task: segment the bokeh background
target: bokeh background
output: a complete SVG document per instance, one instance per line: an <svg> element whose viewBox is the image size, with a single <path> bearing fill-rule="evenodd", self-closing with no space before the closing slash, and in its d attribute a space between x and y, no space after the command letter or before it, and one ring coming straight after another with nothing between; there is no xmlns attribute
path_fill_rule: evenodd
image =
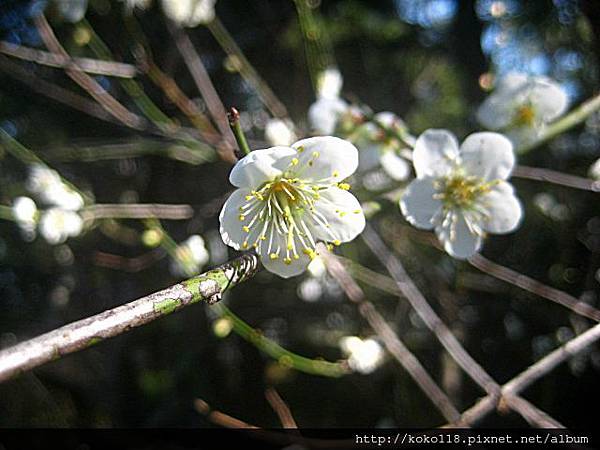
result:
<svg viewBox="0 0 600 450"><path fill-rule="evenodd" d="M262 426L280 426L263 393L273 385L289 405L299 425L306 427L365 426L434 426L445 421L400 366L389 357L372 373L330 378L301 373L278 363L232 332L215 327L215 316L206 305L194 306L0 385L0 427L198 427L213 426L193 406L198 398L238 418ZM496 78L513 70L551 76L564 86L573 107L598 91L600 51L600 7L596 1L440 0L309 0L316 32L325 37L327 56L343 73L345 98L367 104L375 111L393 111L403 118L415 135L428 128L447 128L462 137L478 129L473 113ZM30 81L42 80L82 93L60 70L0 56L0 126L101 202L190 203L197 213L189 221L163 221L164 228L179 242L196 233L206 238L213 266L235 255L219 241L217 215L228 186L229 166L203 145L189 146L182 161L172 157L173 141L96 119L45 97ZM0 221L0 346L4 347L173 284L182 278L169 270L171 260L162 250L149 249L140 241L122 242L97 227L59 246L49 246L41 237L26 243L13 222ZM390 247L399 255L431 304L474 357L499 382L505 381L589 326L590 322L555 304L493 278L415 239L396 206L388 204L373 221ZM600 212L597 194L526 180L513 180L527 217L517 233L486 240L484 256L599 307ZM264 272L229 293L224 301L245 321L285 347L305 356L343 359L338 341L343 336L369 337L374 334L336 284L326 277L312 282L308 274L287 281ZM156 63L202 109L206 108L167 29L159 1L133 11L138 35L131 35L130 14L121 1L90 0L84 22L71 23L58 15L52 2L0 0L0 35L2 40L30 47L44 47L30 16L44 9L59 39L71 55L90 56L90 26L111 50L114 60L134 63L133 43L143 35ZM250 61L288 109L293 120L307 130L306 111L315 98L296 6L292 0L217 0L216 13ZM569 427L591 427L598 424L592 408L600 399L600 349L597 344L535 383L523 396ZM364 284L367 295L462 411L483 394L456 366L405 302ZM267 113L259 98L203 25L187 30L224 104L238 107L249 139L261 146ZM521 163L586 176L590 165L600 157L600 116L594 115L583 124L520 159ZM7 205L27 179L26 168L0 149L0 202ZM146 93L167 115L189 125L176 107L144 76L138 77ZM341 253L380 273L386 272L361 241L340 248ZM115 78L98 76L97 82L135 111L136 107ZM516 415L494 413L482 423L489 426L520 426L526 423ZM139 221L124 221L132 230L144 230ZM28 77L15 75L14 64L26 70Z"/></svg>

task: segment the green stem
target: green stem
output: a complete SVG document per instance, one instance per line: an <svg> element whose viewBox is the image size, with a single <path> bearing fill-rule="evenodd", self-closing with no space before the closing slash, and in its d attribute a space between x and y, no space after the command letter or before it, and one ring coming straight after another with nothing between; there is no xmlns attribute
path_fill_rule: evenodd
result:
<svg viewBox="0 0 600 450"><path fill-rule="evenodd" d="M568 114L549 125L543 130L541 135L534 141L530 143L527 143L516 150L516 154L524 154L536 148L567 130L579 124L589 117L593 113L600 110L600 94L588 100L572 111Z"/></svg>
<svg viewBox="0 0 600 450"><path fill-rule="evenodd" d="M244 155L248 155L251 151L246 139L245 135L241 127L240 121L240 117L239 113L236 108L231 108L228 114L229 124L237 142L240 150L242 151Z"/></svg>
<svg viewBox="0 0 600 450"><path fill-rule="evenodd" d="M13 214L12 209L11 207L4 205L0 205L0 219L12 221L16 221L16 220Z"/></svg>

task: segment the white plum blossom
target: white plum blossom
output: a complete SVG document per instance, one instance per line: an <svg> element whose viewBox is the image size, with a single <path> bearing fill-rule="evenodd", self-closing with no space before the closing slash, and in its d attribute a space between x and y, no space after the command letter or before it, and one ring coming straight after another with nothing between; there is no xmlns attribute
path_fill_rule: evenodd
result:
<svg viewBox="0 0 600 450"><path fill-rule="evenodd" d="M286 279L304 272L312 259L316 256L316 245L320 241L335 245L353 240L365 227L365 217L358 201L348 190L350 186L342 181L355 172L358 165L358 150L349 142L332 136L324 136L300 140L289 147L280 146L254 151L238 161L232 170L229 178L231 183L238 188L225 203L220 214L220 232L224 242L237 250L255 249L266 269Z"/></svg>
<svg viewBox="0 0 600 450"><path fill-rule="evenodd" d="M494 92L486 98L477 111L477 119L485 127L490 130L506 132L507 136L517 143L523 143L536 137L546 124L556 119L566 111L568 104L567 94L559 84L545 76L530 76L525 74L513 72L502 78Z"/></svg>
<svg viewBox="0 0 600 450"><path fill-rule="evenodd" d="M37 221L39 215L37 207L35 203L30 197L21 196L14 199L12 209L12 213L15 220L22 232L22 234L26 240L33 240L35 237L35 229Z"/></svg>
<svg viewBox="0 0 600 450"><path fill-rule="evenodd" d="M205 24L211 22L215 17L215 6L216 0L162 0L162 7L164 12L167 17L178 25L191 28L195 27L200 24Z"/></svg>
<svg viewBox="0 0 600 450"><path fill-rule="evenodd" d="M522 219L522 207L515 195L512 185L507 182L515 162L512 143L500 133L480 132L469 135L460 147L454 135L448 131L431 129L418 136L413 153L413 161L416 177L408 186L400 202L401 211L408 221L417 228L433 229L447 252L457 259L467 259L479 250L486 232L498 234L508 233L516 229Z"/></svg>
<svg viewBox="0 0 600 450"><path fill-rule="evenodd" d="M595 180L600 180L600 159L598 159L591 165L588 171L588 173L589 177Z"/></svg>
<svg viewBox="0 0 600 450"><path fill-rule="evenodd" d="M183 276L187 275L178 260L186 261L192 268L193 266L195 272L199 272L209 261L209 254L206 248L204 239L199 235L192 235L185 241L178 246L175 251L177 259L172 261L170 268L173 274Z"/></svg>
<svg viewBox="0 0 600 450"><path fill-rule="evenodd" d="M382 169L387 176L393 180L398 181L406 180L410 174L410 166L405 159L398 155L398 151L402 144L396 139L388 137L382 129L372 122L368 122L362 126L363 135L362 142L358 144L360 149L359 154L359 171L364 172L368 172L374 170ZM381 112L374 115L374 120L389 128L399 131L407 129L405 123L392 112Z"/></svg>
<svg viewBox="0 0 600 450"><path fill-rule="evenodd" d="M46 239L48 243L55 245L65 242L70 237L76 237L81 233L83 226L83 221L79 214L73 211L54 207L43 212L40 219L39 230L42 236Z"/></svg>
<svg viewBox="0 0 600 450"><path fill-rule="evenodd" d="M286 146L291 144L297 140L297 137L294 132L293 127L289 120L285 120L276 118L272 118L267 121L265 128L265 137L270 144L274 146L282 145Z"/></svg>
<svg viewBox="0 0 600 450"><path fill-rule="evenodd" d="M368 374L373 372L380 366L384 359L384 351L381 345L377 340L370 338L364 340L356 336L347 336L340 339L339 346L348 358L348 364L352 370L364 374Z"/></svg>
<svg viewBox="0 0 600 450"><path fill-rule="evenodd" d="M78 22L83 19L86 13L88 5L88 0L54 0L58 14L65 20L70 23L74 23Z"/></svg>
<svg viewBox="0 0 600 450"><path fill-rule="evenodd" d="M40 199L49 204L63 209L75 211L80 209L84 206L84 201L81 195L65 184L57 172L41 164L33 164L30 168L29 177L27 183L29 190L39 195Z"/></svg>
<svg viewBox="0 0 600 450"><path fill-rule="evenodd" d="M339 97L343 83L343 79L341 74L337 68L330 68L323 71L319 76L317 82L317 99L310 107L308 113L309 123L313 132L324 135L329 135L333 134L340 119L349 109L349 104Z"/></svg>

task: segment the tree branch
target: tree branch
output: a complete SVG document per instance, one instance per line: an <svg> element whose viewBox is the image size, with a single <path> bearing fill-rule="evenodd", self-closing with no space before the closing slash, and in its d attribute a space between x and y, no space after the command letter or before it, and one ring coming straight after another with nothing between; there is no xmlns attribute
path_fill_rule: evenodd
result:
<svg viewBox="0 0 600 450"><path fill-rule="evenodd" d="M167 288L118 307L67 325L33 339L21 343L0 352L0 383L16 375L66 355L89 347L105 339L119 335L131 329L145 324L179 310L191 304L203 301L210 305L218 302L225 291L252 277L259 269L258 258L253 254L245 254L210 271Z"/></svg>

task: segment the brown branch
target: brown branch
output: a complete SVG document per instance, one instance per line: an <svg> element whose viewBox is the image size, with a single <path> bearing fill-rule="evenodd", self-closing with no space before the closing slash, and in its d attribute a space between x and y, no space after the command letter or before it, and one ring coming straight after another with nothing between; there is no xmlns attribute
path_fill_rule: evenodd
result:
<svg viewBox="0 0 600 450"><path fill-rule="evenodd" d="M323 258L330 273L336 280L351 301L357 304L359 312L367 321L383 342L386 348L390 353L404 368L424 393L432 402L446 419L452 421L449 417L459 418L460 414L451 401L432 378L414 355L400 340L392 329L378 312L371 302L367 300L363 291L348 273L340 261L321 244L319 244L319 253Z"/></svg>
<svg viewBox="0 0 600 450"><path fill-rule="evenodd" d="M468 375L487 393L489 397L499 399L501 395L501 387L469 354L435 312L409 276L400 262L389 250L379 236L368 224L362 235L363 240L388 271L410 304L425 324L434 334L446 350ZM555 420L542 420L548 415L541 412L531 413L538 410L535 406L531 405L527 408L523 408L524 403L519 401L515 402L513 395L504 398L508 406L520 414L529 422L541 427L554 427L559 423Z"/></svg>
<svg viewBox="0 0 600 450"><path fill-rule="evenodd" d="M248 423L222 412L217 410L213 410L208 403L201 399L196 399L194 402L194 409L201 414L207 417L207 419L216 424L226 428L260 429L258 427Z"/></svg>
<svg viewBox="0 0 600 450"><path fill-rule="evenodd" d="M548 169L542 168L530 167L519 165L514 168L512 175L514 177L538 181L542 181L573 188L595 192L600 192L600 182L590 179L576 176Z"/></svg>
<svg viewBox="0 0 600 450"><path fill-rule="evenodd" d="M65 68L65 73L83 89L113 116L124 124L131 127L136 128L140 127L143 123L140 117L132 113L107 92L97 81L82 71L83 70L72 61ZM44 15L41 14L34 17L34 21L37 27L39 33L46 46L51 52L63 57L70 59L69 55L59 42Z"/></svg>
<svg viewBox="0 0 600 450"><path fill-rule="evenodd" d="M215 122L223 138L228 143L228 148L222 150L225 152L224 159L233 162L237 160L234 153L235 141L228 122L226 110L214 86L202 61L200 56L195 49L189 37L184 30L176 28L173 24L168 23L168 28L175 41L177 47L185 62L214 122Z"/></svg>
<svg viewBox="0 0 600 450"><path fill-rule="evenodd" d="M563 345L541 359L524 371L502 386L500 398L518 394L524 390L536 381L551 371L564 361L580 352L600 338L600 324L598 324ZM498 404L499 399L490 396L486 396L478 401L475 405L463 412L460 420L452 424L452 426L470 426L474 424L494 409Z"/></svg>
<svg viewBox="0 0 600 450"><path fill-rule="evenodd" d="M279 419L282 424L283 428L293 429L297 429L298 426L293 416L289 407L274 388L268 388L265 392L265 396L267 400L279 418Z"/></svg>
<svg viewBox="0 0 600 450"><path fill-rule="evenodd" d="M479 254L476 254L467 260L471 265L485 273L509 283L529 292L530 292L559 304L582 316L586 317L600 323L600 311L588 304L564 292L546 285L529 277L492 261Z"/></svg>
<svg viewBox="0 0 600 450"><path fill-rule="evenodd" d="M137 70L135 66L129 64L110 61L106 61L88 58L72 58L68 56L52 53L15 44L4 41L0 41L0 53L42 65L58 68L66 68L75 65L85 72L99 75L103 75L124 78L131 78L135 77Z"/></svg>

